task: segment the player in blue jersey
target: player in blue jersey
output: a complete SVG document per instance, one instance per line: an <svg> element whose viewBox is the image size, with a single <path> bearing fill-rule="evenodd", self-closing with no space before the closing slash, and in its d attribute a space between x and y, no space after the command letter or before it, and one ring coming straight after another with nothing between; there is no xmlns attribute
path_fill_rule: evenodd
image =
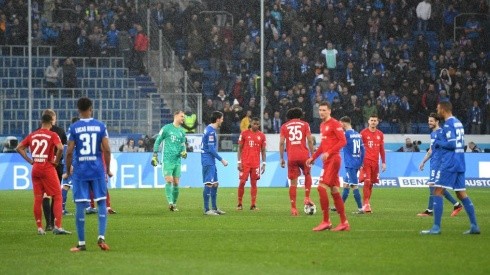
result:
<svg viewBox="0 0 490 275"><path fill-rule="evenodd" d="M340 121L344 130L347 143L343 149L344 161L346 172L345 171L342 199L344 203L347 200L351 187L353 190L354 197L358 207L358 211L354 214L364 214L362 207L361 196L358 187L358 173L364 158L365 150L361 135L352 128L350 117L345 116L340 119Z"/></svg>
<svg viewBox="0 0 490 275"><path fill-rule="evenodd" d="M71 125L68 137L69 140L66 155L66 166L74 169L67 169L68 176L72 175L73 195L76 206L76 215L75 213L77 232L79 241L77 246L71 249L72 253L86 250L85 239L85 208L90 199L90 191L94 192L94 201L96 201L98 206L98 246L103 250L109 250L109 246L105 242L105 234L107 222L107 211L106 207L107 185L105 180L106 174L112 176L110 169L111 154L108 135L106 127L102 122L92 118L92 102L89 98L83 97L78 100L77 105L80 117L80 120ZM72 161L74 156L76 156L76 160Z"/></svg>
<svg viewBox="0 0 490 275"><path fill-rule="evenodd" d="M440 119L436 113L430 113L428 120L428 127L433 130L430 135L431 137L431 144L429 149L427 153L419 166L419 170L423 171L426 161L430 159L430 173L428 182L430 195L429 194L429 199L428 208L423 212L416 215L418 216L433 216L433 192L435 188L434 186L436 178L439 176L439 169L441 160L441 156L442 150L439 148L435 149L433 145L435 140L438 139L442 132L442 128L439 127L439 123ZM444 197L453 204L454 208L450 216L455 216L461 211L463 206L451 195L449 191L445 189L444 192Z"/></svg>
<svg viewBox="0 0 490 275"><path fill-rule="evenodd" d="M443 195L444 189L453 189L462 203L470 221L470 229L464 232L464 234L480 234L480 230L477 223L474 206L466 192L465 183L464 135L464 128L462 123L452 115L452 104L449 102L439 102L437 106L437 114L446 121L441 134L433 143L434 148L441 150L440 176L436 178L433 201L434 213L434 223L431 229L421 231L421 234L437 235L441 233L441 222L443 210Z"/></svg>
<svg viewBox="0 0 490 275"><path fill-rule="evenodd" d="M202 172L204 187L203 195L204 203L204 215L221 215L226 213L219 209L216 202L218 185L219 185L216 165L215 160L216 159L221 162L225 167L229 163L217 153L217 149L218 141L216 131L221 125L223 121L223 113L218 111L214 111L211 116L211 123L205 128L203 138L202 136L201 151L202 149L201 156ZM211 209L209 206L209 199L211 199Z"/></svg>

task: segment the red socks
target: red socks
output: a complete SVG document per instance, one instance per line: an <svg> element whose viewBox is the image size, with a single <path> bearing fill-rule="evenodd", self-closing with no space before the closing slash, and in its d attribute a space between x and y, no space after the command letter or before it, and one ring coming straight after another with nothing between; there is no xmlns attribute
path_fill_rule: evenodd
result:
<svg viewBox="0 0 490 275"><path fill-rule="evenodd" d="M291 206L292 208L296 208L296 204L297 190L297 186L295 185L291 185L289 188L289 195Z"/></svg>
<svg viewBox="0 0 490 275"><path fill-rule="evenodd" d="M311 175L306 175L305 178L305 197L309 198L310 197L310 193L312 184L312 180Z"/></svg>
<svg viewBox="0 0 490 275"><path fill-rule="evenodd" d="M42 195L40 196L35 196L34 201L34 209L33 207L34 217L36 222L37 228L42 228L42 203L43 199Z"/></svg>
<svg viewBox="0 0 490 275"><path fill-rule="evenodd" d="M256 180L252 180L250 181L251 185L251 205L255 205L256 204L257 190L257 182Z"/></svg>
<svg viewBox="0 0 490 275"><path fill-rule="evenodd" d="M240 181L238 189L238 204L240 205L242 204L242 200L244 193L244 189L245 183L244 181Z"/></svg>
<svg viewBox="0 0 490 275"><path fill-rule="evenodd" d="M342 225L347 219L346 218L344 204L342 199L340 193L332 193L332 196L334 200L334 203L336 210L338 213L340 217L340 221Z"/></svg>
<svg viewBox="0 0 490 275"><path fill-rule="evenodd" d="M318 191L320 199L320 203L323 214L323 220L324 222L328 222L330 220L329 217L329 201L327 191L324 187L320 186L318 186Z"/></svg>

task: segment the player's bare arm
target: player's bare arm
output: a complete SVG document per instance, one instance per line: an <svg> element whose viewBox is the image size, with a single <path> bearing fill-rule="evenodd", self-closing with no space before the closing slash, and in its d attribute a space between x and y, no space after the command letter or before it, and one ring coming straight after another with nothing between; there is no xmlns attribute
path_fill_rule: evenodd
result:
<svg viewBox="0 0 490 275"><path fill-rule="evenodd" d="M72 166L73 154L75 143L74 141L69 141L67 147L65 163L66 167L70 167ZM72 174L73 170L74 169L67 169L67 175L69 176Z"/></svg>
<svg viewBox="0 0 490 275"><path fill-rule="evenodd" d="M285 137L281 135L280 138L279 144L280 162L281 167L284 168L285 166L284 156L285 144Z"/></svg>
<svg viewBox="0 0 490 275"><path fill-rule="evenodd" d="M16 149L16 150L28 163L32 165L33 164L33 160L27 156L26 149L27 147L23 145L19 144Z"/></svg>
<svg viewBox="0 0 490 275"><path fill-rule="evenodd" d="M111 154L109 141L110 140L106 137L102 139L102 141L101 146L105 163L106 165L106 172L109 177L112 177L113 175L110 169Z"/></svg>
<svg viewBox="0 0 490 275"><path fill-rule="evenodd" d="M266 163L266 150L265 146L264 147L263 146L261 150L262 158L262 162L261 173L262 175L265 171Z"/></svg>

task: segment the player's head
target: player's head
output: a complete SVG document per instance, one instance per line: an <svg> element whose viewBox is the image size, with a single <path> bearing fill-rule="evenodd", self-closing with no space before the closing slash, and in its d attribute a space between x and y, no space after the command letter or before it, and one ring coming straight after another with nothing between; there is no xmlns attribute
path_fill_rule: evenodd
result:
<svg viewBox="0 0 490 275"><path fill-rule="evenodd" d="M260 126L260 119L256 117L252 117L250 124L250 127L253 132L255 132L259 130Z"/></svg>
<svg viewBox="0 0 490 275"><path fill-rule="evenodd" d="M42 126L49 129L53 124L53 117L49 114L43 114L41 118L41 120Z"/></svg>
<svg viewBox="0 0 490 275"><path fill-rule="evenodd" d="M327 120L330 118L331 112L331 104L327 101L322 101L319 106L319 115L322 120Z"/></svg>
<svg viewBox="0 0 490 275"><path fill-rule="evenodd" d="M451 102L447 101L441 101L443 102L439 102L437 106L437 113L440 117L445 119L451 116L452 116L452 106Z"/></svg>
<svg viewBox="0 0 490 275"><path fill-rule="evenodd" d="M80 113L87 112L92 110L92 102L89 98L85 97L83 97L79 99L77 103L77 107Z"/></svg>
<svg viewBox="0 0 490 275"><path fill-rule="evenodd" d="M287 112L286 117L288 120L295 119L299 119L303 117L303 113L302 109L298 107L296 107L289 109Z"/></svg>
<svg viewBox="0 0 490 275"><path fill-rule="evenodd" d="M430 129L438 128L440 120L440 118L438 114L433 112L429 114L428 121L428 125Z"/></svg>
<svg viewBox="0 0 490 275"><path fill-rule="evenodd" d="M174 124L181 125L184 123L185 115L184 111L180 110L176 110L174 113Z"/></svg>
<svg viewBox="0 0 490 275"><path fill-rule="evenodd" d="M352 129L351 122L351 118L348 116L344 116L340 118L340 123L341 121L342 127L345 131L346 130Z"/></svg>
<svg viewBox="0 0 490 275"><path fill-rule="evenodd" d="M57 117L55 111L51 109L45 109L42 114L42 116L45 115L50 115L52 118L52 124L55 125L56 123L56 119Z"/></svg>
<svg viewBox="0 0 490 275"><path fill-rule="evenodd" d="M218 127L220 126L223 121L223 113L219 111L214 111L211 115L211 123L216 123Z"/></svg>
<svg viewBox="0 0 490 275"><path fill-rule="evenodd" d="M378 116L375 114L371 114L368 121L368 127L371 129L375 129L379 123Z"/></svg>

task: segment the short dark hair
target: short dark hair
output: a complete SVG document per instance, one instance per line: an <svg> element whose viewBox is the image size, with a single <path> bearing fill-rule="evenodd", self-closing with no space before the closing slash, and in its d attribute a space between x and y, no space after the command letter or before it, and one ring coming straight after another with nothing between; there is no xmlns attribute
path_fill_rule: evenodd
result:
<svg viewBox="0 0 490 275"><path fill-rule="evenodd" d="M180 114L180 113L184 113L184 111L180 109L176 110L175 110L173 114L174 116Z"/></svg>
<svg viewBox="0 0 490 275"><path fill-rule="evenodd" d="M89 110L92 106L92 101L87 97L83 97L78 100L77 105L79 111L85 111Z"/></svg>
<svg viewBox="0 0 490 275"><path fill-rule="evenodd" d="M327 106L329 110L330 109L331 111L331 106L330 102L326 101L322 101L319 105L320 106Z"/></svg>
<svg viewBox="0 0 490 275"><path fill-rule="evenodd" d="M223 117L223 113L219 111L213 111L213 114L212 112L210 119L211 117L211 123L215 123L216 121L222 117Z"/></svg>
<svg viewBox="0 0 490 275"><path fill-rule="evenodd" d="M351 118L348 116L344 116L340 118L340 121L342 122L349 123L350 125L351 121Z"/></svg>
<svg viewBox="0 0 490 275"><path fill-rule="evenodd" d="M373 113L373 114L370 115L370 118L378 118L378 115Z"/></svg>
<svg viewBox="0 0 490 275"><path fill-rule="evenodd" d="M253 117L252 116L251 121L256 121L260 122L260 119L257 117Z"/></svg>
<svg viewBox="0 0 490 275"><path fill-rule="evenodd" d="M41 122L44 123L49 123L53 121L53 117L49 114L43 114L41 118Z"/></svg>
<svg viewBox="0 0 490 275"><path fill-rule="evenodd" d="M288 110L286 116L288 120L293 119L299 119L303 117L303 113L302 109L298 107L295 107Z"/></svg>
<svg viewBox="0 0 490 275"><path fill-rule="evenodd" d="M452 114L452 108L453 110L451 102L447 101L443 101L438 103L441 108L447 112L451 112Z"/></svg>
<svg viewBox="0 0 490 275"><path fill-rule="evenodd" d="M72 124L80 120L80 118L78 117L73 117L71 120L71 122Z"/></svg>
<svg viewBox="0 0 490 275"><path fill-rule="evenodd" d="M440 117L437 113L433 112L429 114L429 117L433 118L437 121L439 122L440 121Z"/></svg>

